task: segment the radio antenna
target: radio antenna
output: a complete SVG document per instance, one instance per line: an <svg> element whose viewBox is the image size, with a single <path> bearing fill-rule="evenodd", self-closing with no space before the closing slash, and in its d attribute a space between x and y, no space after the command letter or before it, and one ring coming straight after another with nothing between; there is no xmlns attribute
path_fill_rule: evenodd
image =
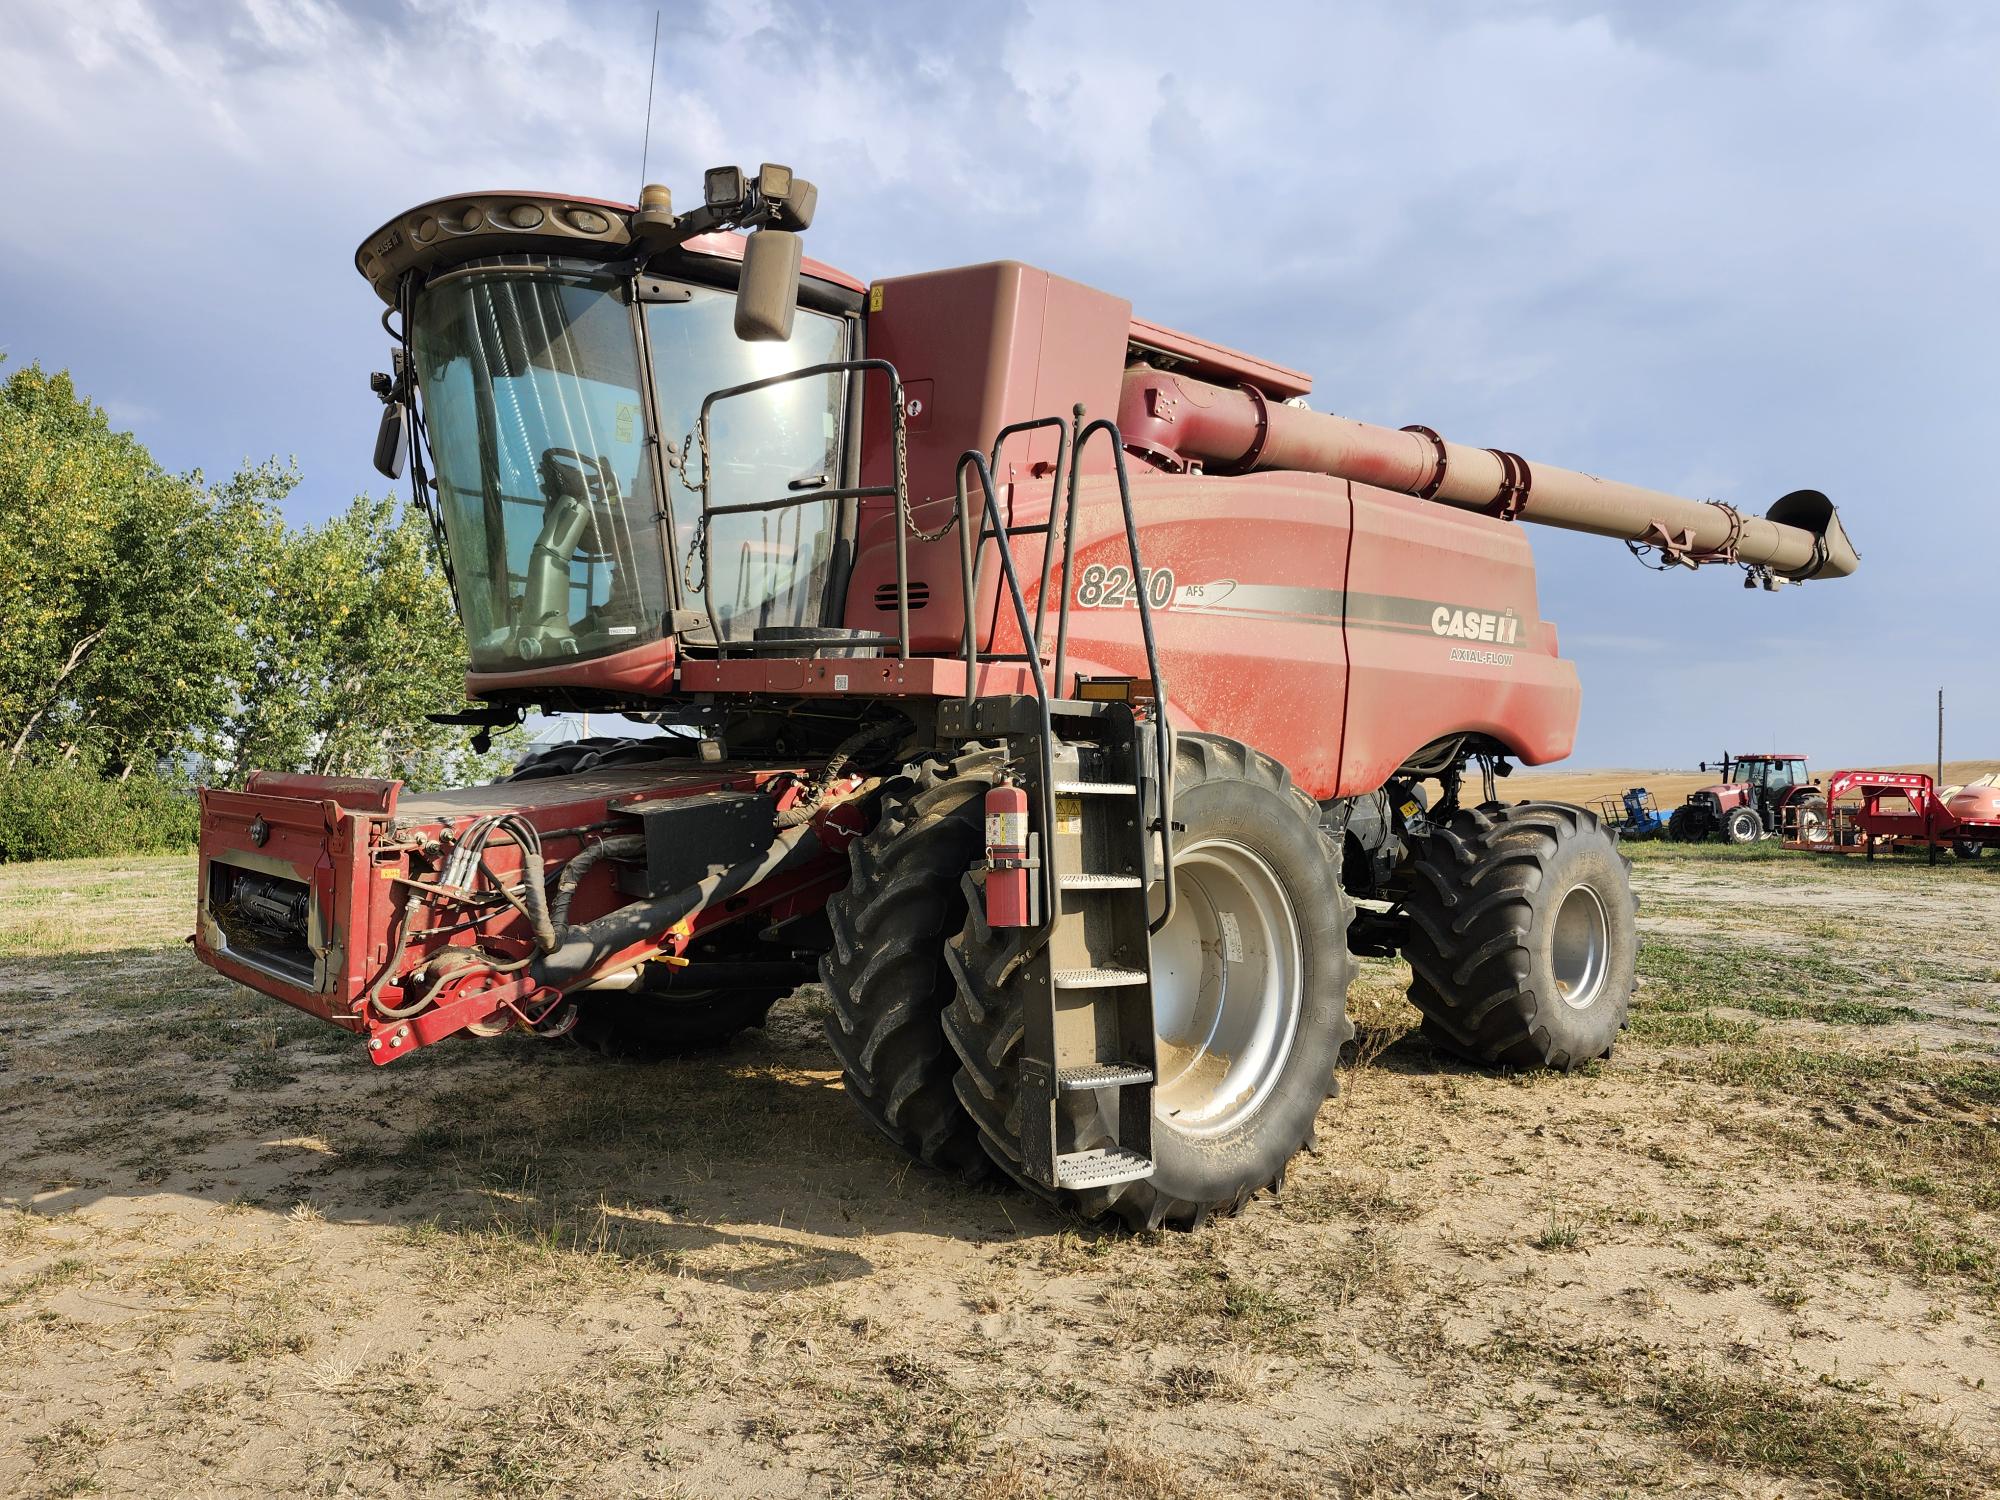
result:
<svg viewBox="0 0 2000 1500"><path fill-rule="evenodd" d="M646 185L650 143L650 127L655 83L657 75L657 57L660 22L660 10L656 8L649 72L648 89L644 134L642 144L642 165L640 177L641 189Z"/></svg>

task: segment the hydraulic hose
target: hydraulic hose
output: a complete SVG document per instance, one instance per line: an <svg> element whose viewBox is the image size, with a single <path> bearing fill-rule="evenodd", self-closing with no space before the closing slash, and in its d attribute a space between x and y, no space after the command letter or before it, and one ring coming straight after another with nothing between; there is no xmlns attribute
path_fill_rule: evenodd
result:
<svg viewBox="0 0 2000 1500"><path fill-rule="evenodd" d="M755 857L660 898L630 904L589 923L565 928L556 949L536 959L531 971L538 981L558 990L567 990L618 952L658 940L670 927L717 902L803 864L825 851L814 827L807 825L783 830L765 851Z"/></svg>
<svg viewBox="0 0 2000 1500"><path fill-rule="evenodd" d="M568 915L575 893L585 875L604 859L644 856L647 845L644 834L624 834L602 839L574 856L564 865L558 878L555 897L549 911L555 930L568 930ZM553 939L542 951L553 952L558 945Z"/></svg>

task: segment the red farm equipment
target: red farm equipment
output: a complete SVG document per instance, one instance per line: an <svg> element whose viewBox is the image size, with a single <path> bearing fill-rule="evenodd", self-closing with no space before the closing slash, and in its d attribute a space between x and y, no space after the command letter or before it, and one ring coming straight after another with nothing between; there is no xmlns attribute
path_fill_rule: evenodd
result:
<svg viewBox="0 0 2000 1500"><path fill-rule="evenodd" d="M1828 847L1844 852L1864 852L1870 857L1883 850L1922 848L1934 859L1938 850L1948 848L1961 859L1979 858L1989 847L2000 847L2000 788L1991 776L1960 786L1938 787L1929 774L1852 770L1834 772L1826 785L1831 824Z"/></svg>
<svg viewBox="0 0 2000 1500"><path fill-rule="evenodd" d="M1625 861L1590 811L1496 799L1494 775L1570 752L1580 692L1538 604L1525 520L1622 539L1684 566L1735 562L1766 586L1849 574L1857 559L1826 496L1797 490L1759 517L1304 408L1309 377L1137 318L1126 300L1011 262L863 282L800 257L812 187L774 167L714 170L691 213L651 186L636 207L550 194L470 193L398 214L356 256L398 336L377 456L433 518L469 641L466 724L499 728L532 711L623 711L665 732L557 747L495 784L413 795L395 781L256 774L243 791L204 792L197 952L218 971L352 1032L381 1064L460 1032L575 1035L612 1051L683 1046L731 1035L815 973L831 997L830 1038L855 1105L897 1147L942 1170L1004 1173L1082 1213L1189 1226L1279 1180L1333 1082L1355 953L1407 953L1426 1029L1441 1047L1492 1066L1571 1068L1608 1051L1634 987L1634 911Z"/></svg>
<svg viewBox="0 0 2000 1500"><path fill-rule="evenodd" d="M1719 771L1723 781L1689 794L1681 807L1675 809L1668 822L1668 836L1678 842L1700 842L1714 837L1739 846L1776 836L1806 847L1815 847L1828 840L1827 802L1825 792L1808 774L1805 755L1784 753L1746 754L1732 757L1726 753L1715 766L1701 762L1698 769Z"/></svg>

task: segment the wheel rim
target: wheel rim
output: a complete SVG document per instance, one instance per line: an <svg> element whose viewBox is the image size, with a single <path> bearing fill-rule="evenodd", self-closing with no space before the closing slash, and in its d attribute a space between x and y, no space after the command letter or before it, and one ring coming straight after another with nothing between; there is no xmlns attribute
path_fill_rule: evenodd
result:
<svg viewBox="0 0 2000 1500"><path fill-rule="evenodd" d="M1303 949L1291 903L1274 870L1262 857L1239 843L1218 837L1177 848L1175 914L1153 943L1154 993L1157 1046L1156 1116L1179 1132L1194 1135L1219 1135L1256 1113L1278 1083L1295 1040L1302 1008Z"/></svg>
<svg viewBox="0 0 2000 1500"><path fill-rule="evenodd" d="M1601 899L1589 885L1579 884L1564 895L1553 926L1551 962L1559 996L1573 1009L1586 1009L1595 1002L1604 984L1608 968L1610 940L1608 919Z"/></svg>

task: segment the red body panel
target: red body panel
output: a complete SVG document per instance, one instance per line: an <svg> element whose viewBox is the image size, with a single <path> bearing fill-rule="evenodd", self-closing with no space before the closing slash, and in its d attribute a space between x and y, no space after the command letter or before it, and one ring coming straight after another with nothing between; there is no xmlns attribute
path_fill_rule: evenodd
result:
<svg viewBox="0 0 2000 1500"><path fill-rule="evenodd" d="M1571 748L1580 695L1573 667L1555 655L1554 629L1538 616L1531 551L1518 526L1442 510L1410 498L1316 476L1272 473L1233 478L1175 476L1139 469L1130 480L1170 708L1178 723L1237 736L1285 763L1303 788L1319 799L1372 791L1419 748L1448 734L1488 734L1529 764L1559 759ZM1143 654L1117 489L1106 479L1084 480L1079 502L1068 665L1084 675L1144 676ZM911 583L928 585L928 630L957 639L949 615L960 593L943 585L961 572L956 539L911 549ZM1016 556L1031 612L1039 595L1042 548L1033 536L1016 539ZM1045 517L1049 491L1032 481L1013 486L1013 519L1029 524ZM1004 652L1020 646L1011 609L1003 613L994 646ZM988 590L1000 571L990 545L982 566ZM1052 652L1055 614L1051 600L1043 654Z"/></svg>
<svg viewBox="0 0 2000 1500"><path fill-rule="evenodd" d="M958 460L967 449L989 452L996 435L1006 426L1048 416L1068 417L1079 402L1091 413L1110 413L1116 406L1131 318L1129 302L1013 261L880 281L871 292L867 353L895 364L904 383L908 413L908 486L917 525L935 531L954 513ZM850 628L877 630L894 617L894 503L881 499L863 503L845 622ZM955 536L929 548L924 571L911 570L929 586L928 609L911 620L913 651L956 651L962 640L962 580ZM888 485L893 474L884 382L871 379L864 407L863 484ZM1052 472L1060 441L1052 429L1044 429L1014 438L1002 455L995 481L1003 484ZM998 605L997 578L988 577L977 615L982 631L990 631ZM1099 471L1110 470L1110 446L1099 443L1086 460Z"/></svg>

